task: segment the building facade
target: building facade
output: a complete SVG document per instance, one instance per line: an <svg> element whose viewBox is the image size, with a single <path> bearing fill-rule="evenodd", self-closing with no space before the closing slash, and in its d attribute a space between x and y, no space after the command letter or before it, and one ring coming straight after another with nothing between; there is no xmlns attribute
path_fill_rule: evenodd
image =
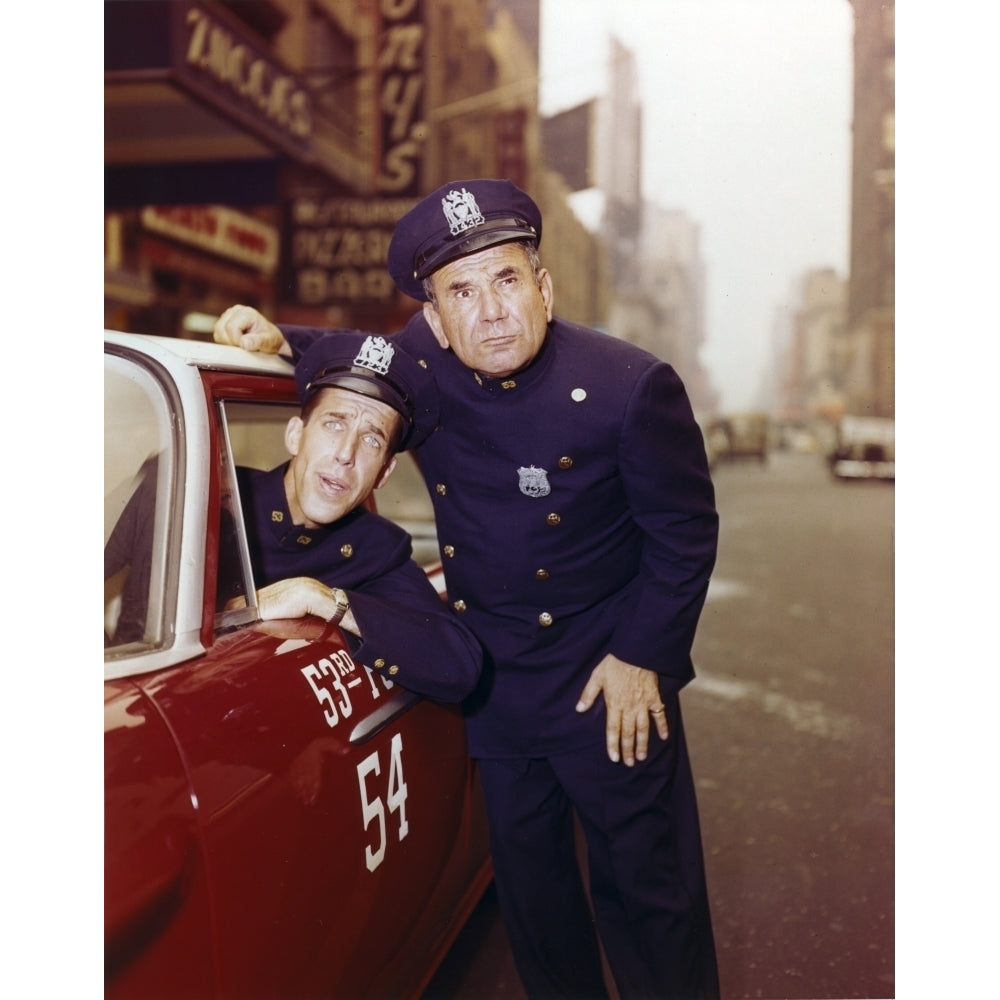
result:
<svg viewBox="0 0 1000 1000"><path fill-rule="evenodd" d="M419 198L452 177L507 176L534 195L546 214L546 233L571 232L563 190L542 164L538 99L538 0L131 0L111 0L105 4L105 326L145 333L209 339L214 317L234 302L250 303L278 321L351 326L386 332L397 330L417 305L397 292L385 271L386 251L395 223ZM600 253L589 233L574 231L571 238L544 240L545 262L557 273L574 274L583 288L599 280ZM573 295L580 322L598 323L599 295Z"/></svg>
<svg viewBox="0 0 1000 1000"><path fill-rule="evenodd" d="M774 368L777 376L773 391L774 401L773 414L781 420L832 423L851 410L849 367L850 363L849 344L846 336L848 280L830 267L814 269L804 273L796 283L790 302L778 311L774 335Z"/></svg>

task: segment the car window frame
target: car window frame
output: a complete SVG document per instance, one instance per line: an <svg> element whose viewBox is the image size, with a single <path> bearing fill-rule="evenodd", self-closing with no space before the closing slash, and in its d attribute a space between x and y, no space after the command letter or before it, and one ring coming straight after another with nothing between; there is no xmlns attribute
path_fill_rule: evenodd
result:
<svg viewBox="0 0 1000 1000"><path fill-rule="evenodd" d="M214 409L222 452L220 459L220 475L225 475L231 493L239 559L242 569L246 607L215 611L214 624L217 632L226 631L261 621L256 594L258 584L254 577L243 503L236 468L240 464L233 445L232 425L239 422L234 420L230 408L245 406L261 410L270 408L283 413L283 425L300 411L298 404L288 399L273 399L243 398L230 394L222 394L214 400ZM220 533L220 565L223 540ZM216 590L220 582L217 573ZM285 451L283 461L289 457Z"/></svg>

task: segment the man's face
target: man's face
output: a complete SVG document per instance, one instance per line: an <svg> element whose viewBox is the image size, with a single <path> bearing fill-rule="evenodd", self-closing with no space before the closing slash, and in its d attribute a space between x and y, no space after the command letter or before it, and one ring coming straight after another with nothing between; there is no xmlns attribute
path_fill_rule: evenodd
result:
<svg viewBox="0 0 1000 1000"><path fill-rule="evenodd" d="M552 286L550 274L542 268L537 283L522 245L511 243L488 248L445 265L433 274L431 280L437 302L424 304L425 315L441 347L450 347L465 365L486 375L502 378L518 371L530 363L541 348L552 313Z"/></svg>
<svg viewBox="0 0 1000 1000"><path fill-rule="evenodd" d="M286 428L285 443L292 457L284 482L288 504L294 523L313 528L337 521L363 502L372 490L383 484L397 463L391 446L399 430L400 416L387 404L336 386L322 389L318 403L304 423L301 417L292 418Z"/></svg>

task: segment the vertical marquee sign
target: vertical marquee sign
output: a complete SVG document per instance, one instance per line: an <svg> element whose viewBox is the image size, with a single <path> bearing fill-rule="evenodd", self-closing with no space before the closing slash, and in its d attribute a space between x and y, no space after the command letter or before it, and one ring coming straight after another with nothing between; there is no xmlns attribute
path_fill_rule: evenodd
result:
<svg viewBox="0 0 1000 1000"><path fill-rule="evenodd" d="M415 197L419 195L420 169L423 140L426 128L422 113L425 77L424 68L424 45L425 29L422 18L421 0L380 0L382 28L378 65L380 84L380 106L382 150L377 185L379 192L386 195Z"/></svg>
<svg viewBox="0 0 1000 1000"><path fill-rule="evenodd" d="M285 257L290 274L283 284L298 305L316 307L393 303L396 290L386 268L389 242L397 220L416 203L420 188L423 149L424 29L420 0L379 0L381 24L377 66L379 85L376 129L380 142L375 175L374 194L371 198L334 196L311 186L292 191L286 214L287 251Z"/></svg>

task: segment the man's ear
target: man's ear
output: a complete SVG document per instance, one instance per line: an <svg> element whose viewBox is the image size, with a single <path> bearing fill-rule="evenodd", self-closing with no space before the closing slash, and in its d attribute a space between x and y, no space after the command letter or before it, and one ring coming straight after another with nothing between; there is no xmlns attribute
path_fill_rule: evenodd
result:
<svg viewBox="0 0 1000 1000"><path fill-rule="evenodd" d="M382 487L389 477L396 466L397 462L397 458L394 453L386 463L374 485L374 489L378 489Z"/></svg>
<svg viewBox="0 0 1000 1000"><path fill-rule="evenodd" d="M553 309L554 297L553 284L550 272L543 268L539 274L539 288L546 307L547 321L551 322L553 318Z"/></svg>
<svg viewBox="0 0 1000 1000"><path fill-rule="evenodd" d="M444 331L440 315L435 305L430 302L425 302L423 306L424 316L432 330L436 340L442 348L448 349L450 345Z"/></svg>
<svg viewBox="0 0 1000 1000"><path fill-rule="evenodd" d="M300 416L295 416L291 418L286 426L284 437L284 441L286 448L290 455L295 456L298 454L302 432L304 424Z"/></svg>

